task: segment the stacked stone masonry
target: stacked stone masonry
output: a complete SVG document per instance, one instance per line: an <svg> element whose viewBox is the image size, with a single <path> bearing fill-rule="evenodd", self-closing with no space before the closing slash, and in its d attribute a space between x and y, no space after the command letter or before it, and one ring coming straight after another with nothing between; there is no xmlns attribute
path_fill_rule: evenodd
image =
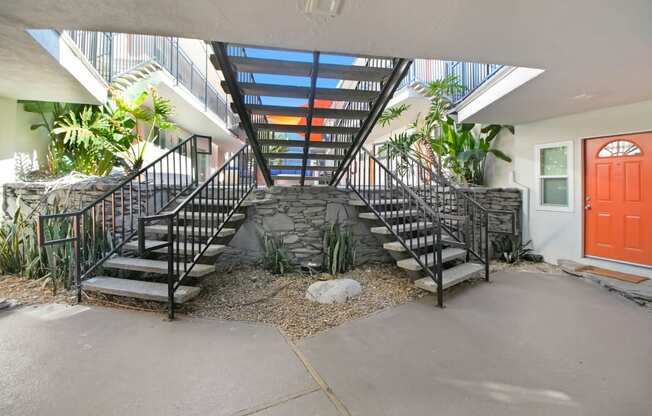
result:
<svg viewBox="0 0 652 416"><path fill-rule="evenodd" d="M359 219L357 209L347 203L354 196L346 190L329 187L274 186L268 189L258 189L250 198L266 200L248 208L245 221L229 244L230 248L221 256L220 263L230 264L239 263L254 263L262 253L262 238L266 233L283 239L295 264L320 264L322 261L324 229L332 224L337 224L350 230L356 242L356 264L362 264L372 262L391 262L390 258L374 235L370 233L368 224Z"/></svg>

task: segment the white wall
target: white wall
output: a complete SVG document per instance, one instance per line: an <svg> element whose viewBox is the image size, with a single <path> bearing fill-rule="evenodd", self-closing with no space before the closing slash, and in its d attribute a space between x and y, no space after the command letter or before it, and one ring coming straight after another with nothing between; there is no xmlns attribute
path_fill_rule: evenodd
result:
<svg viewBox="0 0 652 416"><path fill-rule="evenodd" d="M41 164L45 163L45 158L49 141L46 131L42 129L31 131L30 126L41 121L40 117L36 114L28 113L23 111L22 104L17 103L17 99L0 97L0 185L15 180L14 159L15 153L19 152L26 153L30 155L36 150L39 160Z"/></svg>
<svg viewBox="0 0 652 416"><path fill-rule="evenodd" d="M530 220L530 237L537 252L543 254L547 262L554 263L560 258L578 260L582 259L583 243L583 169L582 140L587 138L645 131L652 131L652 100L638 103L608 108L515 126L516 130L515 137L503 136L496 143L500 149L512 157L513 164L495 163L490 166L488 178L490 186L515 186L511 179L514 170L515 179L533 191L529 202ZM557 212L537 210L536 202L539 195L534 194L535 180L535 145L565 141L573 141L573 210L569 212Z"/></svg>

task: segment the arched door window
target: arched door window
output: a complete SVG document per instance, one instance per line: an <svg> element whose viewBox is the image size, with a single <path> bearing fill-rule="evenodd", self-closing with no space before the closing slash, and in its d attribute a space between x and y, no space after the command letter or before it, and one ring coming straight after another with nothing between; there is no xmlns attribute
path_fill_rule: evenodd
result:
<svg viewBox="0 0 652 416"><path fill-rule="evenodd" d="M615 140L605 145L599 152L597 157L604 158L613 157L636 156L642 153L639 147L634 143L630 141L626 140Z"/></svg>

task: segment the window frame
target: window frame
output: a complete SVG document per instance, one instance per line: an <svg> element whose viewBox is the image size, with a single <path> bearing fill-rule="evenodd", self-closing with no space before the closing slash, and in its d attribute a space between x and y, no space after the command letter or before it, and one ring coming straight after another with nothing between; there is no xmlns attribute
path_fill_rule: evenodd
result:
<svg viewBox="0 0 652 416"><path fill-rule="evenodd" d="M573 212L574 198L574 145L573 141L558 142L536 145L534 150L535 164L535 179L536 201L536 209L542 211ZM567 167L566 175L541 175L541 151L545 149L555 148L566 147ZM543 203L543 179L567 179L567 206L547 204Z"/></svg>

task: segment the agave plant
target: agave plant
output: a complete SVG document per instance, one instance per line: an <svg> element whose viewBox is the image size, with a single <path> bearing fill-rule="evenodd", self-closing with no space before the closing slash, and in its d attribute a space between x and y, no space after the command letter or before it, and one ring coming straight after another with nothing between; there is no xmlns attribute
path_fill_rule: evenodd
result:
<svg viewBox="0 0 652 416"><path fill-rule="evenodd" d="M499 260L512 264L518 262L526 255L534 250L530 247L532 240L523 243L519 236L503 236L497 239L492 242L494 250L494 253L498 255Z"/></svg>
<svg viewBox="0 0 652 416"><path fill-rule="evenodd" d="M292 266L289 253L281 237L265 234L262 239L263 253L258 260L262 267L274 274L282 274L292 270Z"/></svg>
<svg viewBox="0 0 652 416"><path fill-rule="evenodd" d="M348 271L355 263L355 243L352 232L341 227L337 224L333 224L324 231L323 245L324 256L323 267L324 271L334 275Z"/></svg>

